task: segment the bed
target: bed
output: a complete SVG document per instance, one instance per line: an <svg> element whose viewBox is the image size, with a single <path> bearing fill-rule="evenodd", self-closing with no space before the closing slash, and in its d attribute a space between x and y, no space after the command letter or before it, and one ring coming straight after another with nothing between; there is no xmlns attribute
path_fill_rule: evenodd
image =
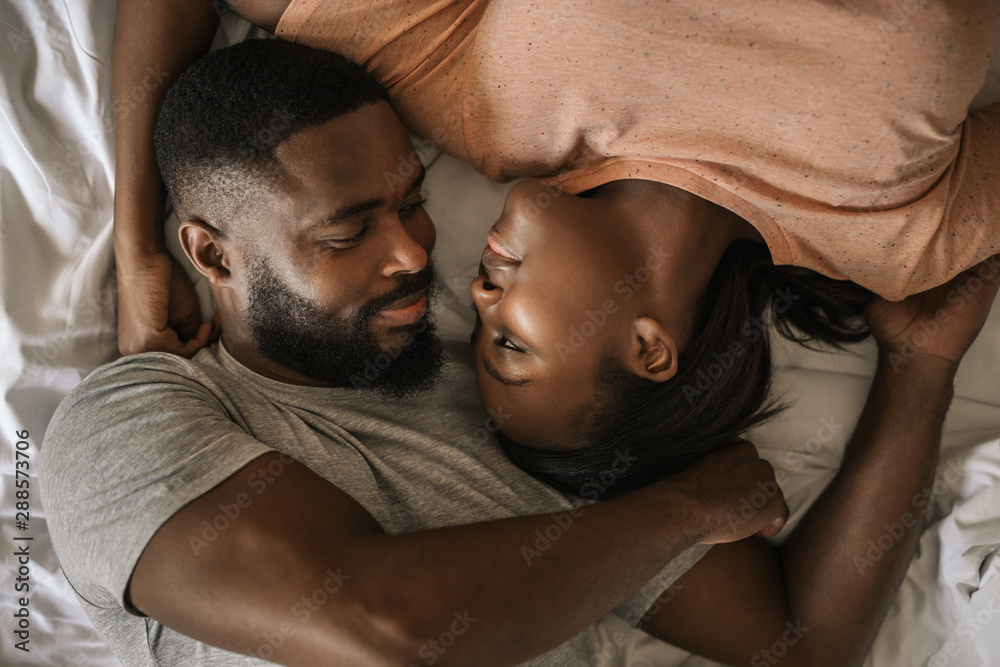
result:
<svg viewBox="0 0 1000 667"><path fill-rule="evenodd" d="M112 251L113 146L110 69L115 1L0 0L0 360L0 516L0 601L0 665L119 665L90 624L60 571L48 537L35 474L47 422L63 396L94 368L116 357L115 292ZM956 399L948 418L930 523L868 660L870 667L1000 665L1000 411L1000 308L995 308L985 329L966 358L956 382ZM853 347L848 355L815 353L778 341L776 388L794 407L751 435L763 454L790 477L784 489L796 522L832 476L865 399L874 366L874 347L870 341ZM428 209L440 229L436 260L443 280L438 317L443 335L466 341L471 325L468 284L475 273L487 228L499 212L507 186L491 183L457 160L430 151L422 156L428 166ZM607 641L591 664L692 667L712 664L635 632L623 646L611 639L620 628L609 618L601 627ZM215 46L233 43L255 33L236 16L225 15ZM1000 62L995 58L977 105L1000 100ZM22 596L28 596L29 635L18 636ZM206 284L198 285L206 313L210 307ZM179 257L175 223L167 232ZM31 562L25 576L17 556Z"/></svg>

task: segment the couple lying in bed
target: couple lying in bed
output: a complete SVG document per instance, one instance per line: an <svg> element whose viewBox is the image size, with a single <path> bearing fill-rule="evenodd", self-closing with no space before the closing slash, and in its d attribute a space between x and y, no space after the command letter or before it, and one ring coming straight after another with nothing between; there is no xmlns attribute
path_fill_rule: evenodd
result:
<svg viewBox="0 0 1000 667"><path fill-rule="evenodd" d="M428 10L407 22L388 9L370 17L350 36L330 36L378 76L405 121L494 176L554 174L558 191L529 180L512 188L471 289L481 320L474 335L477 385L485 406L503 418L506 451L523 469L571 493L614 466L626 449L637 459L609 485L610 496L652 487L730 442L768 414L769 353L761 319L769 308L784 333L835 343L875 335L881 353L872 393L836 480L779 551L754 538L714 548L684 575L684 588L647 625L658 637L726 662L764 661L762 650L779 643L798 664L846 664L862 660L915 546L921 516L910 500L931 480L954 370L984 320L997 287L997 267L986 261L997 241L984 160L994 154L989 118L968 119L916 88L916 101L871 100L862 82L848 88L870 108L833 90L818 109L789 109L783 137L771 137L763 108L778 99L756 94L743 121L710 128L714 88L695 103L683 77L706 74L700 56L655 94L631 96L651 70L638 57L613 85L601 72L556 69L559 87L538 84L552 73L537 66L566 44L539 43L543 60L532 64L532 49L487 48L504 28L527 35L529 21L477 4L456 15ZM347 89L363 91L339 112L311 111L289 94L301 80L338 67L332 57L298 54L289 89L263 76L242 92L275 109L268 138L244 142L241 156L213 154L203 134L183 138L180 128L225 80L225 67L164 109L158 159L179 212L187 255L215 286L228 354L264 378L299 385L350 386L352 362L393 347L399 351L383 390L397 396L422 387L439 361L437 347L423 324L434 230L420 208L418 181L393 198L376 196L330 210L329 184L366 194L373 174L389 183L381 164L349 161L329 147L359 145L399 152L391 113L360 74L349 74ZM136 607L180 631L231 648L239 632L222 623L204 632L181 609L187 602L151 586L171 566L162 528L136 567L130 595ZM323 19L336 9L323 3L295 3L278 24L279 37L321 41ZM346 637L317 631L288 652L286 662L364 644L365 626ZM898 545L861 577L852 558L888 523L907 525ZM731 538L779 526L761 482L760 513L728 513ZM742 21L736 9L706 36L735 61L754 46L736 43ZM603 22L583 15L600 28L585 48L638 36L648 17ZM293 46L271 43L240 46L247 60L278 59ZM841 30L857 28L858 16L825 16L826 8L803 8L803 23L837 19ZM559 15L541 34L568 40L580 16ZM680 16L662 20L652 60L662 59ZM200 119L224 139L239 109ZM955 44L960 64L989 46L968 38ZM780 71L780 34L756 44ZM393 289L364 300L373 275L392 276ZM318 322L348 302L336 339ZM470 121L454 126L440 100L464 106ZM916 349L909 342L932 321L941 331ZM294 232L259 224L285 217L303 222ZM976 82L949 76L951 84L971 98ZM894 45L904 55L921 36L902 34ZM960 152L956 126L982 150ZM515 60L512 70L497 69L485 53ZM531 654L527 649L494 655L496 664ZM540 107L517 122L514 110L528 103ZM928 70L953 66L924 53ZM688 106L697 122L670 120ZM805 141L805 124L818 125L818 139ZM393 39L372 39L372 33L392 27ZM897 129L888 137L871 115ZM922 135L898 130L921 123ZM353 266L352 280L334 266ZM807 87L800 76L782 85ZM598 65L619 68L612 56ZM424 59L411 68L410 51Z"/></svg>

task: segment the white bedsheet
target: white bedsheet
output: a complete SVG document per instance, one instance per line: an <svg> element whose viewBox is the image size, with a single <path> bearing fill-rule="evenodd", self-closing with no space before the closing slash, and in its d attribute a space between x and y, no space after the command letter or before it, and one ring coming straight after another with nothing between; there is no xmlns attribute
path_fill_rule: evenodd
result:
<svg viewBox="0 0 1000 667"><path fill-rule="evenodd" d="M115 295L111 250L113 166L109 66L115 0L55 1L0 0L0 357L0 604L0 665L118 665L81 610L59 569L48 539L35 476L44 427L61 398L92 369L115 356ZM962 366L943 448L940 493L932 522L868 662L874 667L905 665L1000 665L1000 559L996 559L1000 525L1000 307ZM871 344L860 345L858 358L819 355L781 344L776 384L795 400L793 409L755 434L765 453L778 467L789 468L791 480L785 489L797 519L832 475L865 397L872 368ZM498 214L506 187L490 183L459 162L444 156L434 159L428 176L429 209L439 227L438 266L445 283L439 320L445 335L467 339L471 318L467 286L476 269L486 230ZM706 662L640 637L630 646L610 650L606 665L698 665ZM17 561L12 552L21 544L30 544L30 653L14 649ZM28 430L31 516L27 531L15 528L14 483L16 431ZM247 25L230 16L218 41L228 43L245 37ZM995 63L979 104L1000 99L1000 68ZM809 439L831 432L821 450L807 457Z"/></svg>

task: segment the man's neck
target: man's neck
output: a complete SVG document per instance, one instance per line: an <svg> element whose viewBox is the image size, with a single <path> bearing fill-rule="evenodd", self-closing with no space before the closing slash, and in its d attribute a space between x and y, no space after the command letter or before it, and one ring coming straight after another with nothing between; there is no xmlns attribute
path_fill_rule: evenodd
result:
<svg viewBox="0 0 1000 667"><path fill-rule="evenodd" d="M219 342L235 360L250 370L266 378L289 384L305 386L326 387L331 385L316 380L278 364L261 353L249 337L235 332L227 333L224 317L223 326L223 333Z"/></svg>

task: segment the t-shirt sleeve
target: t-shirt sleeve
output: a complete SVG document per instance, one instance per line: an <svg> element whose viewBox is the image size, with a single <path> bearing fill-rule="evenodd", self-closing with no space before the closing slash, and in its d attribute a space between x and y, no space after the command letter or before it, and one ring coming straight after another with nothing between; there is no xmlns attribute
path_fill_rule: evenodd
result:
<svg viewBox="0 0 1000 667"><path fill-rule="evenodd" d="M924 245L921 266L934 267L930 270L914 270L905 291L906 296L944 283L963 270L1000 252L1000 104L994 104L979 112L971 113L962 125L962 137L958 155L946 180L937 186L948 188L942 222Z"/></svg>
<svg viewBox="0 0 1000 667"><path fill-rule="evenodd" d="M124 602L125 588L142 551L161 525L185 505L212 489L255 458L271 450L235 424L218 398L204 385L194 364L178 357L158 353L129 357L97 370L63 400L50 423L43 442L40 469L42 499L53 544L67 578L81 597L99 608L118 606L139 613Z"/></svg>
<svg viewBox="0 0 1000 667"><path fill-rule="evenodd" d="M633 627L637 627L642 620L656 614L662 604L672 597L675 590L675 582L707 553L712 545L697 544L679 555L669 563L635 594L613 610L613 613Z"/></svg>
<svg viewBox="0 0 1000 667"><path fill-rule="evenodd" d="M964 124L962 141L956 165L956 178L959 184L951 198L948 214L948 226L960 230L967 230L968 240L976 244L987 239L986 247L1000 253L1000 103L988 107L979 112L970 113Z"/></svg>

